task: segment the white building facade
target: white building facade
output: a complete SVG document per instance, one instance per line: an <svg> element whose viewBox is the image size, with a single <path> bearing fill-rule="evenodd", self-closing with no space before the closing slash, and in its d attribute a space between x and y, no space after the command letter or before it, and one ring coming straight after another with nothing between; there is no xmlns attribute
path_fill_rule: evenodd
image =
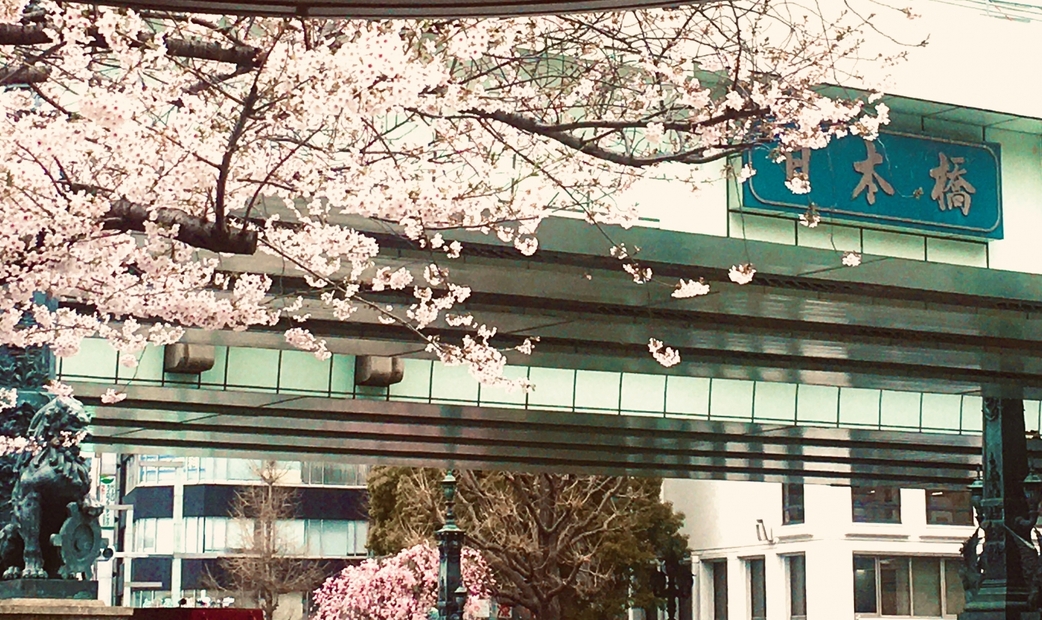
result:
<svg viewBox="0 0 1042 620"><path fill-rule="evenodd" d="M974 533L968 492L876 487L848 487L732 481L667 480L662 494L686 515L684 532L690 537L695 581L692 603L694 620L831 620L865 618L955 618L965 604L959 573L961 543Z"/></svg>

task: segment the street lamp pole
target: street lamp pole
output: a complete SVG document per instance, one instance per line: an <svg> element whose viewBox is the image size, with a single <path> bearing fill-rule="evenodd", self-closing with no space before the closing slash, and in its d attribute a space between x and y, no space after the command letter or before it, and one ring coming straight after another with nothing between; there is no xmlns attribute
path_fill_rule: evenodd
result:
<svg viewBox="0 0 1042 620"><path fill-rule="evenodd" d="M446 507L445 523L436 533L439 549L439 574L437 611L439 620L461 620L463 607L466 599L466 589L462 586L461 567L461 550L465 534L456 524L454 509L456 490L456 478L450 469L441 483Z"/></svg>

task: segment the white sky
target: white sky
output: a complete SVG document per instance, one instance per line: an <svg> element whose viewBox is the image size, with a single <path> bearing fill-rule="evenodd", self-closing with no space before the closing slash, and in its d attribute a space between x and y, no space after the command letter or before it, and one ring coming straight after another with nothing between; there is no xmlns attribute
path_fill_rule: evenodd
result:
<svg viewBox="0 0 1042 620"><path fill-rule="evenodd" d="M1042 8L1035 10L1030 7L1042 5L1041 0L1020 0L1021 10L1006 10L1006 14L1022 18L1018 20L1003 17L1003 3L984 0L904 0L920 18L910 21L878 6L874 12L869 2L861 0L854 4L862 13L866 6L880 17L875 22L882 31L904 41L918 41L929 35L927 47L910 49L907 61L892 69L890 79L884 90L892 94L1042 118Z"/></svg>

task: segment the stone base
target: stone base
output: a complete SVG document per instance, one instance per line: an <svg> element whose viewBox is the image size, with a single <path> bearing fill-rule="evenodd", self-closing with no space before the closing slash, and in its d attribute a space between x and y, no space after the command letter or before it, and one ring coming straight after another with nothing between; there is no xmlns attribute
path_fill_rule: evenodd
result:
<svg viewBox="0 0 1042 620"><path fill-rule="evenodd" d="M262 611L257 609L217 608L208 607L204 608L134 608L133 620L264 620Z"/></svg>
<svg viewBox="0 0 1042 620"><path fill-rule="evenodd" d="M111 607L98 600L83 600L28 598L15 598L0 601L0 620L87 620L129 618L133 615L133 608L125 607Z"/></svg>
<svg viewBox="0 0 1042 620"><path fill-rule="evenodd" d="M965 611L958 615L958 620L1040 620L1040 612L1021 612L998 610L989 610L985 611L977 610Z"/></svg>
<svg viewBox="0 0 1042 620"><path fill-rule="evenodd" d="M55 579L13 579L11 580L0 580L0 601L7 599L52 599L75 600L93 600L98 598L98 582L90 581Z"/></svg>

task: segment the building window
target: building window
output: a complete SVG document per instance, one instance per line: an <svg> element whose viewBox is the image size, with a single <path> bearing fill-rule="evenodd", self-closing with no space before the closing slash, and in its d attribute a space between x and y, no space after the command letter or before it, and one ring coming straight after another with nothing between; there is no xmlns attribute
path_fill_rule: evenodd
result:
<svg viewBox="0 0 1042 620"><path fill-rule="evenodd" d="M853 562L854 578L855 613L862 614L876 614L878 609L876 585L876 573L875 558L854 556Z"/></svg>
<svg viewBox="0 0 1042 620"><path fill-rule="evenodd" d="M243 535L248 525L246 521L234 520L227 517L186 517L182 520L184 525L182 543L185 553L211 553L226 552L243 546Z"/></svg>
<svg viewBox="0 0 1042 620"><path fill-rule="evenodd" d="M712 576L713 620L727 620L728 601L727 582L727 564L726 560L712 561L710 564Z"/></svg>
<svg viewBox="0 0 1042 620"><path fill-rule="evenodd" d="M365 486L367 481L368 467L364 465L350 464L331 462L301 462L301 480L303 484L331 486Z"/></svg>
<svg viewBox="0 0 1042 620"><path fill-rule="evenodd" d="M965 600L958 574L959 560L933 557L886 557L854 556L855 613L876 616L952 617L963 611Z"/></svg>
<svg viewBox="0 0 1042 620"><path fill-rule="evenodd" d="M368 521L330 520L280 520L275 523L276 538L282 554L293 556L306 556L339 558L365 555L368 529ZM223 553L231 551L241 551L249 547L256 525L253 520L243 520L224 517L185 517L184 522L183 539L184 553Z"/></svg>
<svg viewBox="0 0 1042 620"><path fill-rule="evenodd" d="M969 491L926 490L926 515L928 524L941 525L973 525L973 513Z"/></svg>
<svg viewBox="0 0 1042 620"><path fill-rule="evenodd" d="M905 616L910 615L910 595L909 558L878 558L877 563L878 574L879 608L880 614L889 616L898 615Z"/></svg>
<svg viewBox="0 0 1042 620"><path fill-rule="evenodd" d="M173 518L143 518L134 520L133 525L133 548L135 552L160 554L170 554L174 553L173 544Z"/></svg>
<svg viewBox="0 0 1042 620"><path fill-rule="evenodd" d="M900 489L887 487L851 487L853 521L857 523L901 523L900 504Z"/></svg>
<svg viewBox="0 0 1042 620"><path fill-rule="evenodd" d="M171 599L171 593L167 590L147 590L133 589L131 595L131 605L134 607L161 607L168 603L172 606Z"/></svg>
<svg viewBox="0 0 1042 620"><path fill-rule="evenodd" d="M804 486L802 483L796 484L789 484L787 483L782 485L783 513L782 523L785 525L792 524L800 524L804 523Z"/></svg>
<svg viewBox="0 0 1042 620"><path fill-rule="evenodd" d="M305 527L305 548L308 556L327 557L340 557L364 555L368 526L367 521L325 520L307 520Z"/></svg>
<svg viewBox="0 0 1042 620"><path fill-rule="evenodd" d="M806 620L806 561L804 555L793 555L786 558L789 586L790 620Z"/></svg>
<svg viewBox="0 0 1042 620"><path fill-rule="evenodd" d="M152 455L137 455L137 466L129 468L127 484L127 489L131 490L140 485L172 485L176 478L177 457Z"/></svg>
<svg viewBox="0 0 1042 620"><path fill-rule="evenodd" d="M751 620L766 620L766 593L765 570L765 562L764 558L755 558L747 561L749 580L749 590L750 612Z"/></svg>

